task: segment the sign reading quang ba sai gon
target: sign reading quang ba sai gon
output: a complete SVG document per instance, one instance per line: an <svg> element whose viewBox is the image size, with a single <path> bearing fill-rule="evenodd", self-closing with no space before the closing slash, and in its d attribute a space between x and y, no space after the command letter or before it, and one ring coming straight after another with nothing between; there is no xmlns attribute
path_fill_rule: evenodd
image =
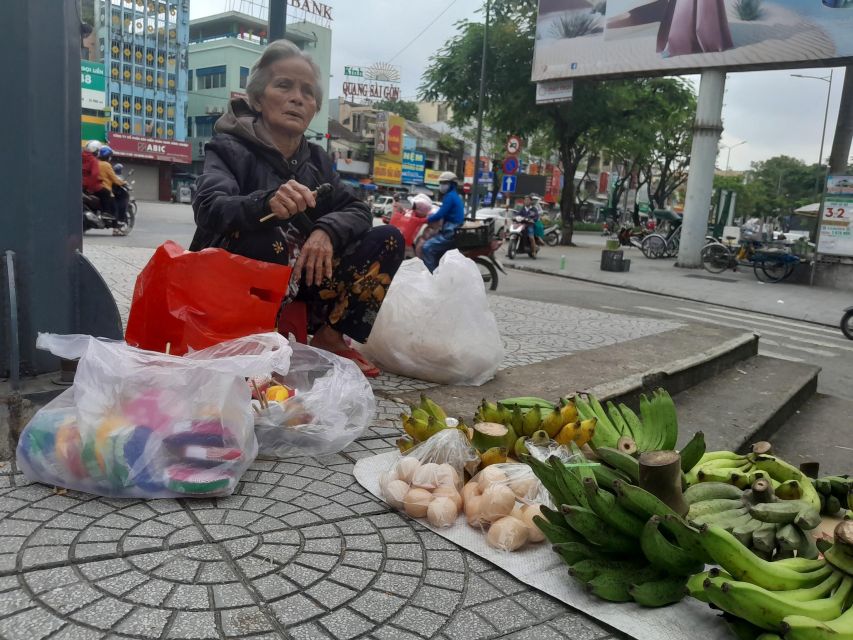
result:
<svg viewBox="0 0 853 640"><path fill-rule="evenodd" d="M344 66L344 76L343 95L350 98L360 98L373 101L378 100L400 100L400 73L398 67L385 63L376 63L370 67Z"/></svg>

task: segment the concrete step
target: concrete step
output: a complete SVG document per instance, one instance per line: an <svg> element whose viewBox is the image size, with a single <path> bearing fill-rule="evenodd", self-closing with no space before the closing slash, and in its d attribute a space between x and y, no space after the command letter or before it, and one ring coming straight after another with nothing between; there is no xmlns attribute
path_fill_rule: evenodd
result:
<svg viewBox="0 0 853 640"><path fill-rule="evenodd" d="M623 401L636 407L639 395L663 386L673 395L715 376L757 353L758 339L754 334L712 325L688 324L683 327L648 338L637 339L602 348L589 350L530 365L513 367L499 372L493 380L479 387L443 386L431 388L425 392L450 414L470 420L481 400L533 395L551 399L577 392L591 393L603 400ZM417 403L420 392L381 394L410 403Z"/></svg>
<svg viewBox="0 0 853 640"><path fill-rule="evenodd" d="M797 466L803 462L812 461L820 462L820 475L853 474L853 426L851 422L853 415L853 401L832 396L816 394L787 420L769 439L773 445L775 452L788 461Z"/></svg>
<svg viewBox="0 0 853 640"><path fill-rule="evenodd" d="M733 366L713 377L674 396L679 418L679 446L685 444L696 431L704 431L708 450L722 450L744 451L752 442L768 439L811 398L816 391L820 367L763 356L755 356Z"/></svg>

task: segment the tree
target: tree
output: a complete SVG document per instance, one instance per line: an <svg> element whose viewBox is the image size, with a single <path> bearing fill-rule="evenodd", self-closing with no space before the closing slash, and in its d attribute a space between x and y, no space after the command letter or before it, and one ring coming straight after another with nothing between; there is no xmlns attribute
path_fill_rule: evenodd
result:
<svg viewBox="0 0 853 640"><path fill-rule="evenodd" d="M419 117L418 105L414 102L399 100L395 101L389 100L382 100L377 102L373 103L372 107L377 110L382 111L387 111L393 113L413 122L420 122Z"/></svg>
<svg viewBox="0 0 853 640"><path fill-rule="evenodd" d="M807 165L801 160L787 156L781 155L759 162L753 163L749 177L751 182L755 183L756 202L753 214L758 217L784 215L801 206L815 202L817 198L814 187L816 178L823 175L825 169L817 164Z"/></svg>
<svg viewBox="0 0 853 640"><path fill-rule="evenodd" d="M536 30L537 4L535 0L493 0L494 21L489 33L484 117L486 124L498 134L514 134L548 141L557 152L566 178L561 197L561 213L565 232L563 238L565 244L572 244L573 223L583 198L578 198L575 175L588 153L604 148L624 146L623 153L646 157L630 144L631 136L641 131L646 145L654 143L654 136L646 132L653 115L650 111L656 103L650 80L575 81L573 101L563 104L536 106L535 87L530 81ZM421 94L427 100L446 100L453 108L455 123L462 125L477 116L484 24L462 20L457 26L457 33L431 58L421 86Z"/></svg>

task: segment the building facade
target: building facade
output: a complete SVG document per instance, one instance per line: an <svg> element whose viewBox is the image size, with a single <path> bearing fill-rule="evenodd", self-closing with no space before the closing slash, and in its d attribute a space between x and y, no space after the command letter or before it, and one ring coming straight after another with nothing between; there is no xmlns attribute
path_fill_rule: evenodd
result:
<svg viewBox="0 0 853 640"><path fill-rule="evenodd" d="M258 59L267 43L267 23L265 19L237 11L223 13L193 20L190 24L188 87L188 101L186 125L191 146L193 173L201 173L204 160L204 145L212 137L215 121L227 111L229 101L236 97L244 97L250 69ZM321 69L324 100L320 111L310 124L305 137L325 147L329 113L328 97L331 59L331 29L311 22L299 22L287 25L286 37L311 56Z"/></svg>
<svg viewBox="0 0 853 640"><path fill-rule="evenodd" d="M96 0L94 8L94 29L97 53L103 62L106 79L106 108L109 114L107 139L117 159L134 172L136 197L140 199L170 200L172 190L172 176L190 161L189 146L185 141L187 92L186 79L189 26L189 0Z"/></svg>

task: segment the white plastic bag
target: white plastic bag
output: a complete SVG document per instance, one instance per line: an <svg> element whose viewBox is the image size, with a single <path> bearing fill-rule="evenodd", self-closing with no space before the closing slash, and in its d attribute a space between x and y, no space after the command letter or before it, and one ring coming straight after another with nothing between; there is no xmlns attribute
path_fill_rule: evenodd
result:
<svg viewBox="0 0 853 640"><path fill-rule="evenodd" d="M291 349L285 338L276 333L265 333L229 341L180 357L137 349L122 342L97 339L90 336L40 334L36 345L66 359L79 359L73 386L36 413L21 435L17 450L17 465L30 480L106 496L158 498L184 496L218 496L230 494L257 452L249 389L244 378L289 368Z"/></svg>
<svg viewBox="0 0 853 640"><path fill-rule="evenodd" d="M261 456L280 458L290 456L319 456L338 452L362 435L373 419L376 409L375 398L370 384L355 363L328 352L293 342L289 370L274 372L272 384L282 384L295 393L282 402L268 401L263 406L255 400L255 428Z"/></svg>
<svg viewBox="0 0 853 640"><path fill-rule="evenodd" d="M419 259L405 261L393 279L367 343L362 349L366 356L388 372L437 383L478 386L493 378L504 356L503 345L495 318L489 306L481 274L473 261L452 250L445 254L435 272L431 274Z"/></svg>

